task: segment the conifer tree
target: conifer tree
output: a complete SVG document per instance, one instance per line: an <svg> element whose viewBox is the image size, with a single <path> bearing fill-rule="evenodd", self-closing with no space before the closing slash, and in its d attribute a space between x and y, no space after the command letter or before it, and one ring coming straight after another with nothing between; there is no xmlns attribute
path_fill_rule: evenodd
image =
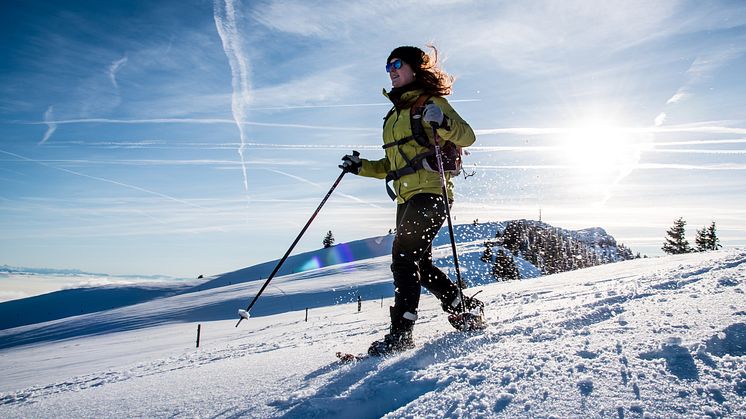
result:
<svg viewBox="0 0 746 419"><path fill-rule="evenodd" d="M717 250L723 247L721 245L719 242L719 238L717 237L716 230L715 222L713 221L709 227L707 231L708 243L710 247L709 250Z"/></svg>
<svg viewBox="0 0 746 419"><path fill-rule="evenodd" d="M709 250L708 240L707 235L707 228L703 227L702 229L698 229L695 240L696 248L697 252L703 252Z"/></svg>
<svg viewBox="0 0 746 419"><path fill-rule="evenodd" d="M709 227L703 227L701 230L697 230L697 236L695 241L697 247L697 251L704 252L702 251L717 250L723 247L719 244L719 238L717 237L716 230L715 222L713 221Z"/></svg>
<svg viewBox="0 0 746 419"><path fill-rule="evenodd" d="M522 233L521 231L522 229L520 222L515 221L511 221L506 228L502 238L501 244L515 255L516 255L520 249L520 241Z"/></svg>
<svg viewBox="0 0 746 419"><path fill-rule="evenodd" d="M323 241L323 247L326 248L330 247L334 244L335 240L331 230L326 234L326 235Z"/></svg>
<svg viewBox="0 0 746 419"><path fill-rule="evenodd" d="M674 221L674 224L666 233L665 241L662 247L663 251L668 254L678 254L689 253L693 251L688 242L685 236L685 228L686 222L680 217Z"/></svg>
<svg viewBox="0 0 746 419"><path fill-rule="evenodd" d="M485 250L484 250L482 255L480 258L480 260L486 263L492 263L493 259L493 255L492 248L494 245L494 243L487 241L489 242L485 242Z"/></svg>
<svg viewBox="0 0 746 419"><path fill-rule="evenodd" d="M503 280L520 279L520 274L515 264L513 257L501 249L498 249L496 256L496 260L493 266L492 273L498 280L502 279Z"/></svg>

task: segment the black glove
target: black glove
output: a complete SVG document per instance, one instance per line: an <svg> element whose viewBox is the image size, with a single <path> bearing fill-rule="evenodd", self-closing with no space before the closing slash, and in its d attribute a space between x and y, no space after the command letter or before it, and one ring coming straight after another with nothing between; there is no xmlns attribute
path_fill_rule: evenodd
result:
<svg viewBox="0 0 746 419"><path fill-rule="evenodd" d="M352 155L346 155L342 157L342 164L338 166L347 173L352 173L357 175L360 171L362 166L362 162L360 158L360 153L354 150Z"/></svg>

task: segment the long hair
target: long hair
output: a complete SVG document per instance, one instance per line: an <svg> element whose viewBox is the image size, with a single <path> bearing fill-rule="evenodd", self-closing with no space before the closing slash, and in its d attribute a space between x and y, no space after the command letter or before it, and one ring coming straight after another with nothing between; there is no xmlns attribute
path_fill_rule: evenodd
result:
<svg viewBox="0 0 746 419"><path fill-rule="evenodd" d="M428 94L439 96L446 96L452 93L452 89L454 77L445 72L439 65L438 49L435 46L430 44L426 46L433 51L429 54L422 51L422 61L418 69L415 69L415 80L419 82Z"/></svg>

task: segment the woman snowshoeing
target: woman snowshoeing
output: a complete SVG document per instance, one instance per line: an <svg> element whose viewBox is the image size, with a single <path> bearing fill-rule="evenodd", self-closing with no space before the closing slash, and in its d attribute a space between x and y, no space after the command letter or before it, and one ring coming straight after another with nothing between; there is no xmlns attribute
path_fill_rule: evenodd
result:
<svg viewBox="0 0 746 419"><path fill-rule="evenodd" d="M449 319L458 330L469 326L463 319L462 309L481 316L484 304L474 298L462 297L458 287L439 269L432 264L432 242L446 219L446 206L453 203L453 184L449 173L444 174L447 186L448 204L443 198L440 174L435 164L432 127L436 127L443 149L449 146L469 147L476 139L473 130L455 111L444 97L451 93L453 78L438 67L436 48L432 57L419 48L411 46L402 46L393 50L386 61L386 69L391 80L392 90L382 92L394 105L385 119L383 130L385 157L379 160L367 160L355 155L344 155L341 167L345 171L367 177L386 179L389 195L397 202L396 233L392 248L392 270L395 288L394 306L390 308L391 323L390 330L383 339L373 342L368 351L372 355L382 355L414 348L412 333L416 319L422 285L440 300L444 310L452 315ZM388 182L393 182L393 190L388 186ZM482 318L472 319L481 322Z"/></svg>

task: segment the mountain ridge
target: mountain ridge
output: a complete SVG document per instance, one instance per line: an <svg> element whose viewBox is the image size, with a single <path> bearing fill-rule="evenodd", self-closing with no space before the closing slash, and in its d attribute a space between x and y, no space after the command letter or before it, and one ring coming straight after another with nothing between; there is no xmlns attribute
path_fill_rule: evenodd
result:
<svg viewBox="0 0 746 419"><path fill-rule="evenodd" d="M0 303L0 330L7 329L124 307L179 295L203 292L217 288L228 287L245 283L263 281L277 265L277 259L233 271L215 275L198 282L194 280L165 281L156 283L112 284L93 287L71 288L21 299ZM389 256L395 235L390 234L383 236L377 236L339 244L290 256L278 272L277 277L311 272L315 270ZM491 267L480 260L483 251L479 246L486 240L505 230L512 221L463 224L454 226L457 239L462 276L468 285L473 286L491 283L497 279L491 275ZM448 231L444 226L433 243L433 263L450 273L451 278L455 278ZM524 258L516 257L516 263L524 279L541 276L542 272ZM300 276L310 279L318 276L311 274ZM548 224L535 221L541 225L555 228ZM243 300L249 300L252 296L246 295ZM232 317L232 313L225 313L225 317ZM219 318L219 312L211 316ZM597 226L596 230L605 231ZM271 310L266 313L276 313Z"/></svg>

